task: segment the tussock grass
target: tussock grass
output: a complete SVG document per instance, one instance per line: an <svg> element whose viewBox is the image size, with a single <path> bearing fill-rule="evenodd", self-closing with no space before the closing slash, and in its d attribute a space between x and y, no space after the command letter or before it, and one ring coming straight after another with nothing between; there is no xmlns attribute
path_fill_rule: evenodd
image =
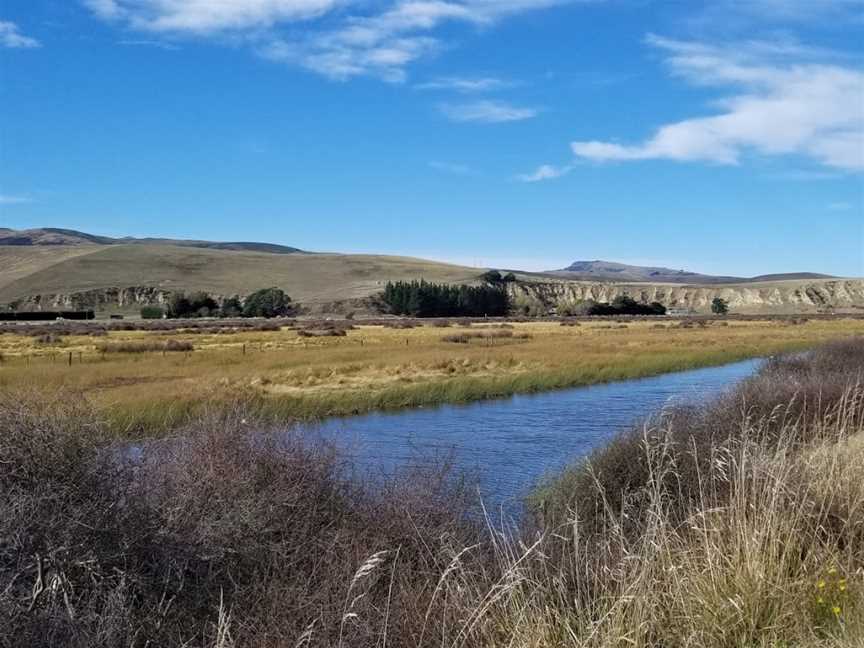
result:
<svg viewBox="0 0 864 648"><path fill-rule="evenodd" d="M97 348L100 353L135 353L158 352L189 352L194 350L194 345L190 342L169 339L165 341L155 341L110 343L100 344Z"/></svg>
<svg viewBox="0 0 864 648"><path fill-rule="evenodd" d="M531 338L530 334L526 332L520 333L514 333L511 325L506 328L496 327L488 327L492 330L481 330L465 331L454 334L444 336L440 339L444 342L463 344L467 344L474 340L484 340L488 341L501 340L527 340Z"/></svg>
<svg viewBox="0 0 864 648"><path fill-rule="evenodd" d="M660 374L807 348L828 340L864 333L864 320L814 319L804 325L788 326L778 321L731 321L727 327L654 330L654 322L633 320L625 330L599 328L609 323L583 321L580 327L561 327L559 322L509 322L513 329L484 329L481 322L465 331L473 333L512 332L520 341L474 339L462 345L440 339L463 329L444 330L430 325L398 330L367 324L327 321L303 323L304 330L351 329L349 334L306 337L284 326L279 330L208 331L206 327L185 330L109 331L97 340L88 335L66 335L61 345L35 344L29 336L0 335L0 352L7 359L0 371L0 389L55 389L60 387L85 394L120 436L162 435L194 419L204 407L229 406L237 393L261 403L263 412L281 421L400 408L462 402ZM170 340L194 344L195 353L99 353L99 344L162 343ZM74 356L73 366L57 361L70 353Z"/></svg>
<svg viewBox="0 0 864 648"><path fill-rule="evenodd" d="M272 646L619 648L715 647L719 648L857 646L864 644L864 386L864 340L858 339L771 361L759 375L718 400L699 407L675 408L628 431L538 489L526 518L504 526L477 516L466 481L441 468L368 483L358 480L331 446L290 436L248 434L260 412L246 402L204 413L176 439L148 444L141 460L130 464L110 442L112 433L80 398L6 392L0 399L0 626L0 642L40 647L141 645L268 648Z"/></svg>

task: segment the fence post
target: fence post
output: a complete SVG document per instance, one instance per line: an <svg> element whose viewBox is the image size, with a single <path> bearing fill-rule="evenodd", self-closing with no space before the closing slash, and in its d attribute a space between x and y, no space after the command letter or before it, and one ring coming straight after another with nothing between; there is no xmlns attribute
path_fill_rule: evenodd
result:
<svg viewBox="0 0 864 648"><path fill-rule="evenodd" d="M71 350L68 354L68 364L71 368L72 364L72 354Z"/></svg>

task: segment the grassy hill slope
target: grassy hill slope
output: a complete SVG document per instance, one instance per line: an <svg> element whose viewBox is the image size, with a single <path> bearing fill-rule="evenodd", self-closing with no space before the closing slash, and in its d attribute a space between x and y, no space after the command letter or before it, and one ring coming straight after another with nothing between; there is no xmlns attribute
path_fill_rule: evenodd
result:
<svg viewBox="0 0 864 648"><path fill-rule="evenodd" d="M278 254L158 245L122 245L50 248L0 246L0 302L8 302L27 295L67 293L115 287L154 286L169 290L201 290L218 294L246 294L261 287L276 286L283 288L296 300L307 303L320 303L367 296L382 289L380 285L389 280L424 278L429 281L450 282L474 281L481 272L477 269L405 257L370 255L310 254ZM4 269L12 263L19 269L10 273Z"/></svg>

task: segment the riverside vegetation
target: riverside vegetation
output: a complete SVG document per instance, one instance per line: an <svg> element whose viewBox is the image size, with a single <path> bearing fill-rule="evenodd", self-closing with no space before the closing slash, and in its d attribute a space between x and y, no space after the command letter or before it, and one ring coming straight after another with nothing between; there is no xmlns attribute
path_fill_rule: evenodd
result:
<svg viewBox="0 0 864 648"><path fill-rule="evenodd" d="M668 321L630 319L590 321L543 322L427 321L383 320L376 325L347 321L211 320L92 323L62 323L40 326L9 325L0 336L0 389L60 389L85 396L116 436L130 438L162 435L197 418L204 410L230 406L238 396L262 419L282 422L326 416L458 402L659 374L796 350L841 337L864 334L864 319Z"/></svg>
<svg viewBox="0 0 864 648"><path fill-rule="evenodd" d="M4 387L0 407L0 646L48 647L200 646L206 648L334 647L595 648L861 646L864 635L864 340L856 338L768 362L759 374L717 400L698 406L674 409L621 433L605 447L537 487L522 519L502 525L481 510L466 480L442 466L364 481L326 444L283 434L270 434L243 401L202 414L172 441L149 444L137 459L111 447L113 434L87 402L59 388L42 392Z"/></svg>

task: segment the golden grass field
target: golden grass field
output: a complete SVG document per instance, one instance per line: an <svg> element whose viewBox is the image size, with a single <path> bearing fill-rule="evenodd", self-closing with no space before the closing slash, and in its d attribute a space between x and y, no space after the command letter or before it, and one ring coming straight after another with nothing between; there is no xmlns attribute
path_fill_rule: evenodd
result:
<svg viewBox="0 0 864 648"><path fill-rule="evenodd" d="M0 388L64 389L84 395L108 418L119 435L161 434L185 422L203 407L240 399L260 405L262 415L285 421L379 410L461 402L652 375L800 349L828 340L864 334L864 320L834 319L793 324L774 320L713 322L704 327L678 328L676 322L583 322L579 327L564 327L555 322L513 323L514 338L473 339L467 344L444 342L443 337L466 331L494 332L493 325L438 327L430 325L404 330L359 324L344 337L301 338L296 330L218 334L197 334L185 332L113 331L100 337L70 336L45 341L25 335L0 334ZM193 352L103 353L99 348L126 343L164 343L169 340L194 344Z"/></svg>

